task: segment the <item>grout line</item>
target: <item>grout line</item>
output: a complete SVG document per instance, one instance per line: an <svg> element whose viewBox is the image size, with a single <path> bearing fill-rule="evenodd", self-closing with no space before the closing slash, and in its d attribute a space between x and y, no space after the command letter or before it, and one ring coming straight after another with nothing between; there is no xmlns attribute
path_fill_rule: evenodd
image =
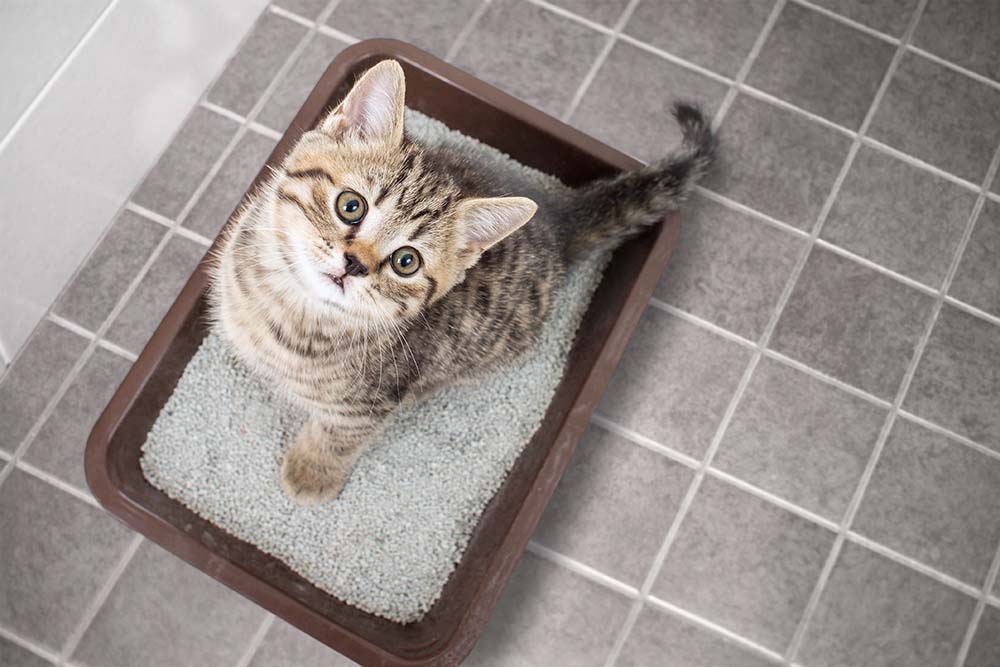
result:
<svg viewBox="0 0 1000 667"><path fill-rule="evenodd" d="M739 93L746 88L744 83L781 13L787 0L776 0L767 18L750 51L741 66L732 85L721 102L712 123L713 129L718 129Z"/></svg>
<svg viewBox="0 0 1000 667"><path fill-rule="evenodd" d="M955 662L955 667L963 667L991 593L1000 572L1000 545L998 545L997 551L991 563L981 592L978 596L978 600Z"/></svg>
<svg viewBox="0 0 1000 667"><path fill-rule="evenodd" d="M719 635L753 652L773 661L781 661L781 655L774 651L763 646L724 627L697 615L656 596L649 596L648 601L652 607L680 618L692 624Z"/></svg>
<svg viewBox="0 0 1000 667"><path fill-rule="evenodd" d="M857 138L858 132L848 127L830 120L816 113L794 104L760 89L744 84L740 91L749 96L768 103L774 106L802 116L842 135L852 138Z"/></svg>
<svg viewBox="0 0 1000 667"><path fill-rule="evenodd" d="M89 340L97 339L97 344L98 346L123 358L131 362L135 362L137 358L135 354L106 339L98 339L97 335L80 325L54 313L50 312L45 319L63 328Z"/></svg>
<svg viewBox="0 0 1000 667"><path fill-rule="evenodd" d="M804 363L787 356L772 349L765 349L763 353L764 357L800 371L824 383L834 387L880 408L887 409L891 407L891 402L876 396L825 373L810 367Z"/></svg>
<svg viewBox="0 0 1000 667"><path fill-rule="evenodd" d="M63 491L92 506L103 511L103 509L97 501L91 494L68 483L51 474L46 472L31 464L22 460L16 463L16 467L20 470Z"/></svg>
<svg viewBox="0 0 1000 667"><path fill-rule="evenodd" d="M633 599L639 596L638 589L579 561L542 545L533 539L527 546L528 551L554 564L558 565L595 583Z"/></svg>
<svg viewBox="0 0 1000 667"><path fill-rule="evenodd" d="M1000 452L976 442L945 427L900 408L897 412L899 417L953 440L960 444L975 450L981 454L994 459L1000 460Z"/></svg>
<svg viewBox="0 0 1000 667"><path fill-rule="evenodd" d="M41 88L24 109L6 133L0 140L0 153L2 153L69 67L73 63L80 52L90 41L111 13L118 6L118 0L111 0L81 37Z"/></svg>
<svg viewBox="0 0 1000 667"><path fill-rule="evenodd" d="M695 185L693 189L697 194L709 200L758 220L802 239L810 238L810 233L753 208L707 188L702 185Z"/></svg>
<svg viewBox="0 0 1000 667"><path fill-rule="evenodd" d="M347 33L345 33L326 24L322 24L318 26L317 32L325 36L331 37L350 45L360 42L361 40Z"/></svg>
<svg viewBox="0 0 1000 667"><path fill-rule="evenodd" d="M483 0L463 26L445 55L444 61L451 63L465 44L481 18L491 6L491 0Z"/></svg>
<svg viewBox="0 0 1000 667"><path fill-rule="evenodd" d="M656 46L642 41L625 33L621 33L618 37L619 41L626 43L639 49L658 56L670 62L690 71L700 74L714 81L727 85L733 85L734 80L695 63L675 55Z"/></svg>
<svg viewBox="0 0 1000 667"><path fill-rule="evenodd" d="M599 414L595 412L591 418L591 423L610 433L626 439L632 443L662 455L682 465L695 469L699 466L700 462L692 457L660 443Z"/></svg>
<svg viewBox="0 0 1000 667"><path fill-rule="evenodd" d="M945 303L958 309L987 321L997 326L1000 326L1000 316L992 314L964 302L951 296L945 296Z"/></svg>
<svg viewBox="0 0 1000 667"><path fill-rule="evenodd" d="M277 131L256 121L249 121L246 117L206 99L199 102L200 107L240 124L246 124L251 131L276 141L281 139L283 135Z"/></svg>
<svg viewBox="0 0 1000 667"><path fill-rule="evenodd" d="M648 305L688 322L748 349L756 350L760 349L757 343L751 340L700 317L661 300L656 297L650 297Z"/></svg>
<svg viewBox="0 0 1000 667"><path fill-rule="evenodd" d="M713 466L709 466L706 470L706 474L714 478L727 483L732 486L788 512L832 531L836 531L838 527L837 522L833 521L764 489Z"/></svg>
<svg viewBox="0 0 1000 667"><path fill-rule="evenodd" d="M621 23L620 18L624 13L619 15L619 19L615 22L614 26L608 26L567 9L546 0L526 0L531 4L558 15L605 35L610 36L621 32L618 27L620 23L623 28L625 23ZM628 17L625 18L627 23Z"/></svg>
<svg viewBox="0 0 1000 667"><path fill-rule="evenodd" d="M3 367L0 371L0 377L1 379L6 369L10 364L11 360L12 360L3 343L0 339L0 363Z"/></svg>
<svg viewBox="0 0 1000 667"><path fill-rule="evenodd" d="M207 248L212 244L212 240L211 240L197 232L191 230L184 227L177 227L175 230L175 235L185 238L194 242Z"/></svg>
<svg viewBox="0 0 1000 667"><path fill-rule="evenodd" d="M995 80L943 58L917 46L911 44L907 46L907 50L915 54L940 65L955 72L966 76L996 90L1000 91L1000 81Z"/></svg>
<svg viewBox="0 0 1000 667"><path fill-rule="evenodd" d="M849 259L874 271L892 278L922 293L933 296L939 295L939 290L926 284L877 263L842 247L818 237L814 242L815 246L828 250L842 257Z"/></svg>
<svg viewBox="0 0 1000 667"><path fill-rule="evenodd" d="M818 5L808 0L790 0L794 3L823 15L833 20L896 46L900 45L900 39L889 34L878 30L828 9Z"/></svg>
<svg viewBox="0 0 1000 667"><path fill-rule="evenodd" d="M247 123L247 118L244 116L222 106L212 102L207 99L203 99L197 105L202 108L224 117L232 121L241 125Z"/></svg>
<svg viewBox="0 0 1000 667"><path fill-rule="evenodd" d="M66 641L60 654L60 661L64 663L69 660L103 605L108 598L123 573L144 540L141 535L136 534L121 556L103 585L89 605L82 618L72 633Z"/></svg>
<svg viewBox="0 0 1000 667"><path fill-rule="evenodd" d="M841 529L833 546L788 649L787 655L790 661L794 660L803 640L804 636L842 548L843 542L852 524L899 411L907 393L944 303L944 295L948 291L985 200L985 190L1000 162L1000 146L993 156L977 201L970 215L958 246L954 253L942 287L935 301L924 330L918 342L865 469L843 519ZM903 39L904 45L910 40L928 0L921 0L916 9Z"/></svg>
<svg viewBox="0 0 1000 667"><path fill-rule="evenodd" d="M58 664L60 659L58 655L45 647L14 632L0 625L0 637L54 664Z"/></svg>
<svg viewBox="0 0 1000 667"><path fill-rule="evenodd" d="M314 20L309 19L289 10L271 3L267 6L267 11L277 16L280 16L307 28L313 28L315 24Z"/></svg>
<svg viewBox="0 0 1000 667"><path fill-rule="evenodd" d="M592 64L561 117L561 121L568 122L575 112L616 43L619 37L641 0L630 0L616 21L610 33L604 32L607 37L601 50ZM560 9L540 0L535 0L534 4L538 6L560 14ZM595 24L589 25L596 30L599 24Z"/></svg>
<svg viewBox="0 0 1000 667"><path fill-rule="evenodd" d="M980 191L980 186L972 182L944 170L934 165L891 146L869 136L865 136L862 141L863 145L872 148L914 167L931 173L976 194Z"/></svg>
<svg viewBox="0 0 1000 667"><path fill-rule="evenodd" d="M976 587L958 579L918 560L901 553L885 545L864 536L852 530L846 530L844 537L845 541L853 543L866 548L892 561L916 571L925 576L956 590L972 597L978 597L981 591Z"/></svg>
<svg viewBox="0 0 1000 667"><path fill-rule="evenodd" d="M247 667L253 659L265 639L265 637L275 621L275 615L267 611L263 620L251 639L246 650L240 657L237 662L235 667Z"/></svg>
<svg viewBox="0 0 1000 667"><path fill-rule="evenodd" d="M176 221L137 204L129 199L123 207L127 210L143 217L150 221L157 223L168 228L172 228L176 225Z"/></svg>

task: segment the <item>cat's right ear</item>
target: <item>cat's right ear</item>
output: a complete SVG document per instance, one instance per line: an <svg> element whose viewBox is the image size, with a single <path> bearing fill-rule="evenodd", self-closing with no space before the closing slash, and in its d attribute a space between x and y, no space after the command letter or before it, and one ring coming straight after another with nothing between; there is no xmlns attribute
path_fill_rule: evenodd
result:
<svg viewBox="0 0 1000 667"><path fill-rule="evenodd" d="M403 141L403 118L405 91L405 81L403 71L399 63L393 60L384 60L371 68L360 78L345 98L322 122L319 129L340 141L380 147L394 147Z"/></svg>

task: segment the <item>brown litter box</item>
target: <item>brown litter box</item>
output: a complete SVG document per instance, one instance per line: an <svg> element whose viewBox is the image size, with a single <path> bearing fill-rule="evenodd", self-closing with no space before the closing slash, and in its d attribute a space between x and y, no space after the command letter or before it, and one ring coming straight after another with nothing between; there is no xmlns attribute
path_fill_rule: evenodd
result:
<svg viewBox="0 0 1000 667"><path fill-rule="evenodd" d="M421 621L403 626L358 610L323 592L273 557L201 518L149 484L139 468L140 447L206 332L203 315L207 273L204 259L155 332L94 427L86 448L86 475L92 491L101 504L143 535L362 665L456 665L467 655L480 635L507 580L520 557L622 355L628 341L678 240L679 220L674 215L663 224L616 251L593 298L568 359L566 371L540 427L480 519L462 559L432 609ZM326 71L268 160L275 167L305 129L314 126L325 110L342 98L358 75L383 58L395 58L402 64L407 80L407 105L570 185L640 166L636 161L422 51L395 40L369 40L344 50ZM254 184L268 177L263 168Z"/></svg>

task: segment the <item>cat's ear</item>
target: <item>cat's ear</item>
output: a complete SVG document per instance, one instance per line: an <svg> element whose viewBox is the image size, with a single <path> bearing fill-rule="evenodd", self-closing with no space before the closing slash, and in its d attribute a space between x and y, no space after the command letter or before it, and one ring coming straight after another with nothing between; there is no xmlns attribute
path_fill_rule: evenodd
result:
<svg viewBox="0 0 1000 667"><path fill-rule="evenodd" d="M399 63L393 60L384 60L371 68L357 81L345 99L321 123L320 130L339 140L366 144L396 146L403 140L403 118L405 91L404 73Z"/></svg>
<svg viewBox="0 0 1000 667"><path fill-rule="evenodd" d="M524 197L496 197L494 198L474 198L462 200L458 205L458 215L460 222L460 256L468 259L468 267L478 260L480 254L512 233L530 220L537 210L536 202Z"/></svg>

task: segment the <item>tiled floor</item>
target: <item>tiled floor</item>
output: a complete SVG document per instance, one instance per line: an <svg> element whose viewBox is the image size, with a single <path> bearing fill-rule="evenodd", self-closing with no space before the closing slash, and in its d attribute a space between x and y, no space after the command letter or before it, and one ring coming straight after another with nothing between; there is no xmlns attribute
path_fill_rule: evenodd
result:
<svg viewBox="0 0 1000 667"><path fill-rule="evenodd" d="M469 665L764 666L1000 666L1000 178L1000 5L994 0L557 0L428 2L275 0L0 382L0 659L3 665L180 666L348 665L325 648L126 530L96 507L81 477L82 442L98 412L330 57L356 39L387 34L414 42L640 158L653 158L677 138L665 108L675 97L696 97L714 114L723 136L722 162L688 207L681 245L589 431Z"/></svg>

